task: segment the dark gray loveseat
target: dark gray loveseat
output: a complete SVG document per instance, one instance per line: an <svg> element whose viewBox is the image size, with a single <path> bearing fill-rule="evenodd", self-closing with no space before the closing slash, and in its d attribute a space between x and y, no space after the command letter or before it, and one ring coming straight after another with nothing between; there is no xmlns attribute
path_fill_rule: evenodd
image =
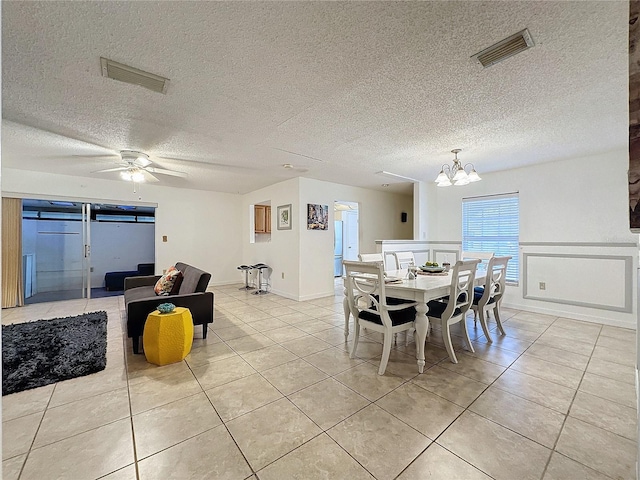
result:
<svg viewBox="0 0 640 480"><path fill-rule="evenodd" d="M176 263L175 267L184 275L177 295L157 296L154 291L154 287L160 276L149 276L125 278L124 297L127 316L127 334L133 341L133 353L139 353L139 338L143 332L147 315L156 309L160 303L171 303L179 307L186 307L191 311L194 325L203 325L203 339L207 336L208 324L214 322L213 313L213 292L205 292L212 274L183 263Z"/></svg>

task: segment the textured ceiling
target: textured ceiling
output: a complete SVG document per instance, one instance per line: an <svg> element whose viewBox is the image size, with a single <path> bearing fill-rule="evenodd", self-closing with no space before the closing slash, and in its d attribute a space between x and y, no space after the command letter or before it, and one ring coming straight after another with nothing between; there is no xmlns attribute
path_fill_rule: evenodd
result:
<svg viewBox="0 0 640 480"><path fill-rule="evenodd" d="M392 190L407 190L399 181L375 173L383 170L424 181L433 181L443 163L451 163L453 148L462 148L461 161L474 163L480 174L626 147L628 139L627 62L628 3L620 1L464 2L2 2L2 166L84 176L117 178L117 173L91 173L114 165L116 157L100 157L126 148L146 152L158 167L187 172L187 179L159 175L162 185L243 193L298 175L339 183L378 189L387 182ZM99 57L106 57L171 79L166 95L102 77ZM528 28L537 46L484 70L470 56L521 29ZM284 163L294 164L294 169L284 170Z"/></svg>

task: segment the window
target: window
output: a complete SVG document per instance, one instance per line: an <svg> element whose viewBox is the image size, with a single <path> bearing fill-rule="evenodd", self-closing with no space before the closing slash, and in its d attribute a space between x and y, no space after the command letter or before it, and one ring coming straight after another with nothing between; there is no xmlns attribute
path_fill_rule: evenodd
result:
<svg viewBox="0 0 640 480"><path fill-rule="evenodd" d="M462 251L476 251L493 252L497 256L512 256L508 264L506 278L507 282L517 284L519 279L519 200L518 193L468 198L463 199L462 247Z"/></svg>

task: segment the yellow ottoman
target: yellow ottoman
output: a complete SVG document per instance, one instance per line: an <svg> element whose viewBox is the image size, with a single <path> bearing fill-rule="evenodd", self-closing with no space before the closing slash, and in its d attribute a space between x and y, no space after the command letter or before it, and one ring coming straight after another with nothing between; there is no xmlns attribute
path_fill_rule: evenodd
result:
<svg viewBox="0 0 640 480"><path fill-rule="evenodd" d="M192 346L194 326L191 313L188 308L176 307L171 313L161 313L157 310L149 314L144 327L143 339L144 352L148 362L158 365L166 365L183 360L190 351Z"/></svg>

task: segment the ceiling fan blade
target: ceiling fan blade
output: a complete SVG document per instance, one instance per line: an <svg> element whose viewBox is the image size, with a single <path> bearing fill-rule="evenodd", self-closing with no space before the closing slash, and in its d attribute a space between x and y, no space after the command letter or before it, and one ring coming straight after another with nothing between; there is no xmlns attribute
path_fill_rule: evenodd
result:
<svg viewBox="0 0 640 480"><path fill-rule="evenodd" d="M118 167L106 169L99 170L91 172L92 173L101 173L117 171L122 171L127 170L128 167L122 166L123 167Z"/></svg>
<svg viewBox="0 0 640 480"><path fill-rule="evenodd" d="M150 183L155 183L161 181L146 169L145 170L141 170L145 178L145 182Z"/></svg>
<svg viewBox="0 0 640 480"><path fill-rule="evenodd" d="M71 156L77 158L119 158L120 156L116 154L106 154L86 155L81 155L75 154Z"/></svg>
<svg viewBox="0 0 640 480"><path fill-rule="evenodd" d="M147 172L166 175L174 176L184 178L185 178L189 175L187 173L178 171L164 169L153 167L148 167L144 169L147 171Z"/></svg>

